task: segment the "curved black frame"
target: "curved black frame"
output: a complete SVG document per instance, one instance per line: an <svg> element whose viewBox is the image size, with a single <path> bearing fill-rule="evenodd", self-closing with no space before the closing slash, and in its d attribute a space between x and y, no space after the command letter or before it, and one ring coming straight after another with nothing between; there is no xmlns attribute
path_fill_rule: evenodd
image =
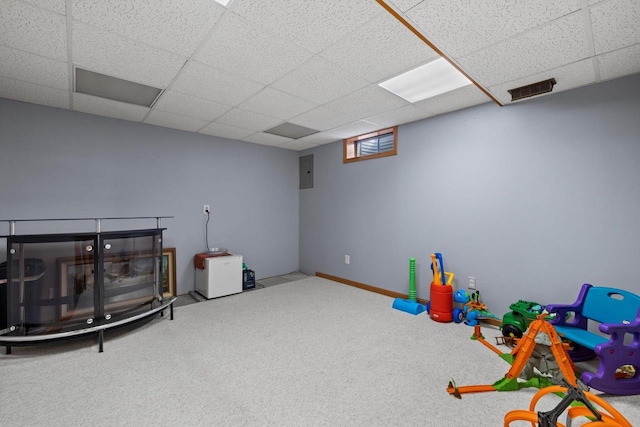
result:
<svg viewBox="0 0 640 427"><path fill-rule="evenodd" d="M97 333L99 338L99 351L103 352L104 331L142 320L156 314L163 315L168 307L173 321L173 304L176 300L175 296L167 301L163 301L161 276L162 236L163 228L123 231L100 232L99 226L96 233L37 234L31 235L17 235L1 236L7 239L7 274L5 290L6 307L0 307L0 345L5 346L7 355L11 353L12 346L27 346L67 340ZM31 334L24 328L25 318L24 310L17 314L16 309L24 309L27 304L24 298L25 273L24 269L25 255L23 250L12 251L15 245L44 243L75 242L91 242L95 250L91 256L93 263L92 273L93 279L93 315L85 322L79 322L77 318L58 318L54 323L62 329L67 329L62 332ZM127 299L126 294L131 291L149 289L151 296L135 297L143 300L113 314L105 314L105 305L108 300L105 290L105 276L104 267L106 242L137 237L150 237L151 246L150 257L156 259L151 264L153 280L126 290L116 288L110 294L122 297L124 303L131 303L134 299ZM12 294L13 285L16 281L20 282L22 295L17 299ZM60 308L54 305L57 314L59 314ZM23 326L17 327L21 321ZM61 302L63 297L57 297ZM66 303L58 302L60 306Z"/></svg>

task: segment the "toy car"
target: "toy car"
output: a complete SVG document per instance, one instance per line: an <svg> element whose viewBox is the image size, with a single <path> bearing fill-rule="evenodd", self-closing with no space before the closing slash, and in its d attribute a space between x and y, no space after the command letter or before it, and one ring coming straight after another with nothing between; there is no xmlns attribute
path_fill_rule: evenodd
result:
<svg viewBox="0 0 640 427"><path fill-rule="evenodd" d="M544 306L534 302L519 300L518 302L511 304L509 308L512 311L507 313L503 316L501 328L503 336L510 337L521 338L523 334L528 328L530 323L536 319L538 315L546 313Z"/></svg>

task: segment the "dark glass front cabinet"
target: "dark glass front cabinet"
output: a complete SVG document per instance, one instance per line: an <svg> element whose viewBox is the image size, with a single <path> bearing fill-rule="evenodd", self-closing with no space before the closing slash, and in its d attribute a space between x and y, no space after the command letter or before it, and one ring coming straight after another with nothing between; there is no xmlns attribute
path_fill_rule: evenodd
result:
<svg viewBox="0 0 640 427"><path fill-rule="evenodd" d="M9 354L13 345L26 345L68 338L87 333L98 333L102 352L104 330L146 317L170 307L174 300L163 301L161 274L162 246L162 229L90 233L7 236L7 262L0 265L0 345L5 345Z"/></svg>

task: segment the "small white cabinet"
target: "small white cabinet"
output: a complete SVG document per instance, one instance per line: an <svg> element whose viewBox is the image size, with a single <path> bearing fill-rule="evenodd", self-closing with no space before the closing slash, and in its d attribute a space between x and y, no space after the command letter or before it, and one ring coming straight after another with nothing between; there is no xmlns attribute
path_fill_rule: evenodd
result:
<svg viewBox="0 0 640 427"><path fill-rule="evenodd" d="M243 259L242 255L226 255L206 258L204 261L204 269L196 268L196 291L208 299L220 297L243 292L242 283L242 271Z"/></svg>

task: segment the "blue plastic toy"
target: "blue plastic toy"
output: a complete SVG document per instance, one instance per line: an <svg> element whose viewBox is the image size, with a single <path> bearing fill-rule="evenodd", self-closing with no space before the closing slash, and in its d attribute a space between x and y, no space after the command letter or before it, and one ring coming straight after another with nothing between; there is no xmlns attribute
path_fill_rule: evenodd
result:
<svg viewBox="0 0 640 427"><path fill-rule="evenodd" d="M418 315L426 310L426 306L417 302L416 293L415 261L415 258L410 258L409 292L409 299L396 298L393 303L392 307L399 310L415 315Z"/></svg>

